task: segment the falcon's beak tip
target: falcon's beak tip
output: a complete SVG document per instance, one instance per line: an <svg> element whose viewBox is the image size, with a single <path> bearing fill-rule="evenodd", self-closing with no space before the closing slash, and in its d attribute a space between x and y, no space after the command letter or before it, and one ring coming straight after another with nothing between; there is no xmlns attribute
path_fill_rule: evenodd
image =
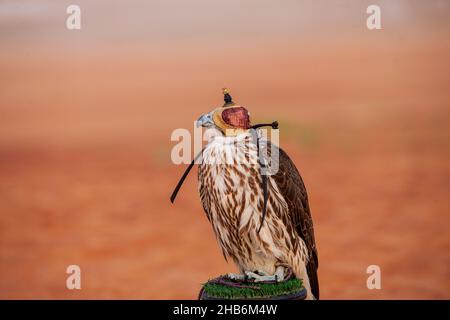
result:
<svg viewBox="0 0 450 320"><path fill-rule="evenodd" d="M214 123L212 119L210 112L199 117L196 122L196 127L198 128L203 126L204 127L209 127L213 125Z"/></svg>

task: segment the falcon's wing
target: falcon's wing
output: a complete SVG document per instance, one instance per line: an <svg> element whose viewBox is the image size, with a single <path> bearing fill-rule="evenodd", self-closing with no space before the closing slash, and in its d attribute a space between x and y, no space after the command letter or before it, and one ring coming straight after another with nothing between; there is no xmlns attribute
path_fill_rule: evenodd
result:
<svg viewBox="0 0 450 320"><path fill-rule="evenodd" d="M306 244L309 255L309 261L306 267L311 286L311 290L316 299L319 299L319 285L317 273L318 265L318 258L314 235L313 223L308 202L308 198L305 186L301 177L296 167L287 154L279 147L279 169L277 173L271 176L276 183L281 194L287 203L290 218L297 232ZM269 144L267 149L271 150Z"/></svg>

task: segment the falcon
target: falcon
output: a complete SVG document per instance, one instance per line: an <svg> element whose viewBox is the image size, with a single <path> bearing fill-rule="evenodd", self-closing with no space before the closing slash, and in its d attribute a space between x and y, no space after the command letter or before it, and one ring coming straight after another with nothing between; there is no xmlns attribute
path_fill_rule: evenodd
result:
<svg viewBox="0 0 450 320"><path fill-rule="evenodd" d="M172 195L172 202L195 161L200 157L198 172L199 190L202 205L226 260L230 258L238 266L239 274L227 274L232 279L250 279L254 281L282 281L291 270L302 281L307 291L307 299L319 299L318 264L318 256L315 242L313 224L305 185L294 163L282 149L262 137L260 128L266 124L251 126L248 109L234 103L228 90L224 89L224 105L200 117L196 125L207 128L208 143L186 171ZM274 122L271 126L276 129L278 124Z"/></svg>

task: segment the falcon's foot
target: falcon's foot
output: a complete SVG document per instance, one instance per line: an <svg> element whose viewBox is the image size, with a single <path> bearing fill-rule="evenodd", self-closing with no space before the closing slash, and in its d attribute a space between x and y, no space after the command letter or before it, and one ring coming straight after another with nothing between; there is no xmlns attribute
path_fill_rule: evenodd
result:
<svg viewBox="0 0 450 320"><path fill-rule="evenodd" d="M227 276L229 279L242 281L246 280L246 276L247 277L245 274L240 274L228 273Z"/></svg>
<svg viewBox="0 0 450 320"><path fill-rule="evenodd" d="M282 266L278 266L275 273L272 275L260 270L250 271L246 271L242 274L227 273L228 278L233 280L244 281L249 280L255 282L281 282L285 280L285 271L286 269Z"/></svg>
<svg viewBox="0 0 450 320"><path fill-rule="evenodd" d="M245 281L249 280L252 282L274 281L277 281L277 276L275 275L269 275L262 271L258 271L258 270L253 272L249 271L245 271L245 273L244 274L240 274L228 273L227 276L230 279L240 281Z"/></svg>
<svg viewBox="0 0 450 320"><path fill-rule="evenodd" d="M276 270L275 274L271 275L267 274L266 272L257 270L258 271L253 272L247 271L245 273L248 278L253 280L255 282L262 282L266 281L281 282L284 280L284 276L285 268L281 266L278 266Z"/></svg>

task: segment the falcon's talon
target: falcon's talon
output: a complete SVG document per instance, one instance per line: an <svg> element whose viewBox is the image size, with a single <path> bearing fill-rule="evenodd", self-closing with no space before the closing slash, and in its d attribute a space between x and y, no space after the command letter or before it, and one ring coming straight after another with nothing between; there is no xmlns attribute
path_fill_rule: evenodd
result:
<svg viewBox="0 0 450 320"><path fill-rule="evenodd" d="M246 281L246 275L242 274L240 274L228 273L227 276L229 279L234 280L239 280L243 281L242 280Z"/></svg>
<svg viewBox="0 0 450 320"><path fill-rule="evenodd" d="M264 271L260 270L256 270L252 272L260 276L269 276L269 274Z"/></svg>
<svg viewBox="0 0 450 320"><path fill-rule="evenodd" d="M247 271L245 273L248 278L254 282L261 282L276 281L276 275L268 275L267 273L263 272L265 275L260 275L255 272Z"/></svg>

